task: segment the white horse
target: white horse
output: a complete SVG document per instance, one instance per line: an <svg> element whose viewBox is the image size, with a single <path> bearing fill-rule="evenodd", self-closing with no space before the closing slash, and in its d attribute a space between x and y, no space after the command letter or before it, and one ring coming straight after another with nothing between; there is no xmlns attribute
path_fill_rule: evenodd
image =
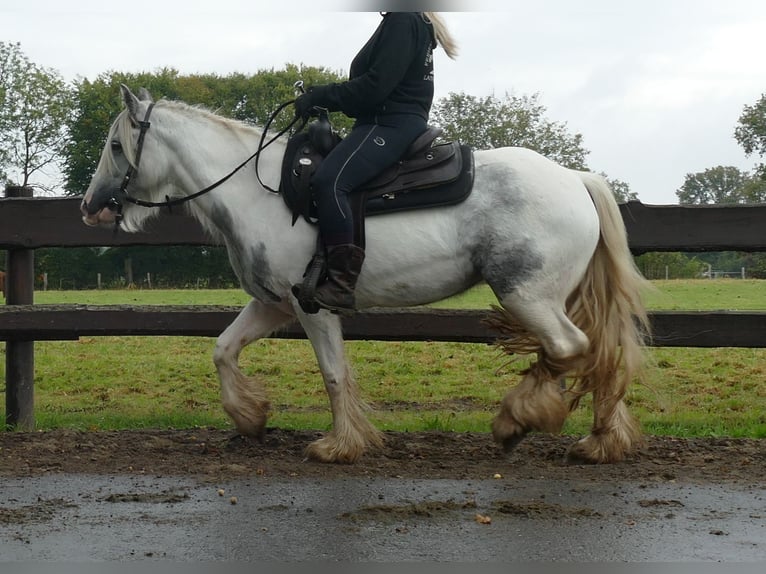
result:
<svg viewBox="0 0 766 574"><path fill-rule="evenodd" d="M558 432L581 396L592 392L594 419L591 434L572 445L569 455L588 462L618 462L641 442L641 431L622 401L628 385L641 371L647 319L640 295L645 281L633 265L620 212L606 182L598 175L567 169L532 151L517 147L475 152L474 192L460 205L376 216L367 220L367 255L356 291L357 307L420 305L446 298L485 280L501 303L492 323L510 338L504 344L508 352L537 352L537 359L518 386L508 392L492 425L494 439L510 449L529 431ZM291 215L281 197L262 188L250 164L216 189L187 203L190 212L211 234L225 242L234 271L252 299L217 340L213 358L220 380L223 407L243 435L260 436L265 428L269 404L263 383L240 372L237 360L243 347L298 319L314 348L334 416L331 432L307 446L307 457L325 462L354 462L370 447L383 446L383 436L369 421L346 357L340 317L330 313L304 314L290 288L299 282L315 249L317 229L301 219L291 228ZM196 193L229 172L256 149L263 131L180 102L154 101L144 89L136 95L122 85L125 107L111 127L100 161L82 203L83 220L90 225L120 225L125 231L136 231L159 210L113 201L118 189L149 202ZM261 154L260 171L267 186L277 186L285 144L278 140ZM558 382L565 374L573 383L563 390Z"/></svg>

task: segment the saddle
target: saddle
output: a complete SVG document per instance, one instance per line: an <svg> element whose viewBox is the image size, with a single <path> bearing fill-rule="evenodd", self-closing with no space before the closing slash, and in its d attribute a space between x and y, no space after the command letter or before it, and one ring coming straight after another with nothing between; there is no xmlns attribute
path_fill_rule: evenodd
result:
<svg viewBox="0 0 766 574"><path fill-rule="evenodd" d="M402 159L349 195L350 204L354 217L354 242L361 247L365 246L364 222L366 217L393 212L456 204L466 199L471 192L474 172L473 155L470 147L454 142L434 145L434 141L442 134L441 128L431 126L407 148ZM317 223L317 209L311 186L311 177L321 164L322 160L341 140L337 133L330 131L329 124L317 120L305 131L297 132L288 142L283 161L279 191L292 214L292 225L301 217L311 224Z"/></svg>

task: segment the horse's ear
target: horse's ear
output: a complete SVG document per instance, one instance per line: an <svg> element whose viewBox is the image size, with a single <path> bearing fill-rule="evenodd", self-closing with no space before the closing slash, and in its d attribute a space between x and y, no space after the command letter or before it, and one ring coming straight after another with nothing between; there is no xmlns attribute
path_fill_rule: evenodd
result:
<svg viewBox="0 0 766 574"><path fill-rule="evenodd" d="M136 123L139 121L137 114L139 105L139 101L138 99L125 84L120 84L120 88L122 96L130 117L133 122Z"/></svg>
<svg viewBox="0 0 766 574"><path fill-rule="evenodd" d="M153 99L150 93L146 88L142 87L140 87L138 93L138 99L141 101L146 101L151 102L154 100Z"/></svg>

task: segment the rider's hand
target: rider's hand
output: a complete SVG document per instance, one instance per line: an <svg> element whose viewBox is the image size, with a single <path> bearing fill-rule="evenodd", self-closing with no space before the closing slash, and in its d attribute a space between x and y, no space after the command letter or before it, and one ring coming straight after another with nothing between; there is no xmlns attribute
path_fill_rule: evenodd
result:
<svg viewBox="0 0 766 574"><path fill-rule="evenodd" d="M298 96L294 103L296 117L303 119L308 119L311 115L317 113L313 110L314 104L312 100L312 91L310 90Z"/></svg>

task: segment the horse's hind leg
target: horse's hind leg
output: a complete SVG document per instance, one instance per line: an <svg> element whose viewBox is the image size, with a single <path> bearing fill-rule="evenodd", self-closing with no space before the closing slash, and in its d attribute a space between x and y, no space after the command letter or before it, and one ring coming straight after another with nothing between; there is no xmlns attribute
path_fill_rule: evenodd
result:
<svg viewBox="0 0 766 574"><path fill-rule="evenodd" d="M299 315L301 322L313 346L329 398L333 417L333 428L329 433L309 445L306 450L306 455L311 459L323 462L333 462L350 463L355 462L364 452L368 446L383 446L383 435L369 422L364 412L365 406L359 395L359 390L345 356L340 320L337 316L323 312L315 315Z"/></svg>
<svg viewBox="0 0 766 574"><path fill-rule="evenodd" d="M234 321L217 339L214 354L214 359L221 385L222 404L225 411L232 419L240 434L260 438L265 428L269 404L263 383L258 379L245 376L238 367L238 360L241 350L250 343L271 333L276 329L294 318L290 313L272 304L264 304L253 299L242 310Z"/></svg>
<svg viewBox="0 0 766 574"><path fill-rule="evenodd" d="M526 301L514 296L508 296L501 302L517 323L540 341L545 360L541 360L531 366L521 383L507 393L502 402L500 411L492 425L493 438L507 450L511 449L530 431L559 432L569 412L569 405L564 399L563 392L558 381L582 356L588 347L588 340L585 334L572 323L554 301ZM507 325L509 330L513 330L515 326Z"/></svg>

